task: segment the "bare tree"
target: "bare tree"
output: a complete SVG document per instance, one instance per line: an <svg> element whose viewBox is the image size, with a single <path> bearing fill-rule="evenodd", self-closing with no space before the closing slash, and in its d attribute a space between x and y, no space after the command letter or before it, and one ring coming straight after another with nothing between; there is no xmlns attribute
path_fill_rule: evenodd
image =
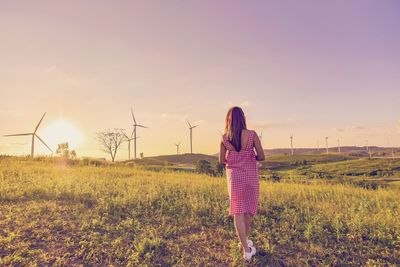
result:
<svg viewBox="0 0 400 267"><path fill-rule="evenodd" d="M112 130L108 129L108 130L96 133L96 138L101 146L101 150L107 153L111 156L112 162L114 162L117 152L121 144L125 141L125 137L123 129L119 129L117 128Z"/></svg>

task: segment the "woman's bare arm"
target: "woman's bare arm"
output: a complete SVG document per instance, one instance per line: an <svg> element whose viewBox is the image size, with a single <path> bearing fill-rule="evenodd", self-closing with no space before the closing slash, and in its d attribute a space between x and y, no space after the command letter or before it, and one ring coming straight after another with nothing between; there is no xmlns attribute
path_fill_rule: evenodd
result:
<svg viewBox="0 0 400 267"><path fill-rule="evenodd" d="M256 152L256 159L257 161L261 161L265 160L265 156L264 151L259 138L257 134L255 134L254 137L254 145Z"/></svg>
<svg viewBox="0 0 400 267"><path fill-rule="evenodd" d="M219 161L220 164L226 164L226 160L225 157L226 153L226 149L224 145L222 139L220 145Z"/></svg>

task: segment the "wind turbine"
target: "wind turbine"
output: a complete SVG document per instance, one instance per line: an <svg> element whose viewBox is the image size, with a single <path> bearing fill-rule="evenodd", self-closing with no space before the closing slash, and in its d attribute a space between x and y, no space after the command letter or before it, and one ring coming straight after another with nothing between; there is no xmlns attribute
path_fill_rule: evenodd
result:
<svg viewBox="0 0 400 267"><path fill-rule="evenodd" d="M293 144L293 135L290 136L291 146L291 155L294 155Z"/></svg>
<svg viewBox="0 0 400 267"><path fill-rule="evenodd" d="M134 124L133 123L134 131L133 130L134 136L133 138L134 142L134 157L136 160L137 156L136 149L137 147L136 145L137 141L136 143L137 135L136 137L137 131L137 127L139 127L149 129L149 128L143 125L137 123L137 122L134 115L133 109L131 106L131 113Z"/></svg>
<svg viewBox="0 0 400 267"><path fill-rule="evenodd" d="M369 142L370 141L366 140L366 151L369 152Z"/></svg>
<svg viewBox="0 0 400 267"><path fill-rule="evenodd" d="M20 136L32 136L31 151L31 157L34 157L34 151L35 137L41 141L51 152L53 152L51 148L37 135L37 131L42 121L46 114L45 112L36 126L33 132L31 133L24 133L18 134L4 135L5 137Z"/></svg>
<svg viewBox="0 0 400 267"><path fill-rule="evenodd" d="M338 153L342 153L341 152L340 139L337 139L338 147Z"/></svg>
<svg viewBox="0 0 400 267"><path fill-rule="evenodd" d="M325 137L326 145L326 154L328 155L329 154L328 141L328 136Z"/></svg>
<svg viewBox="0 0 400 267"><path fill-rule="evenodd" d="M199 125L195 125L193 126L189 123L188 119L187 122L189 127L190 133L190 153L193 154L192 143L192 131L194 128L198 126Z"/></svg>
<svg viewBox="0 0 400 267"><path fill-rule="evenodd" d="M133 136L134 135L134 131L133 130L130 137L128 136L123 132L123 134L125 137L128 143L128 160L132 159L131 158L131 141L135 139Z"/></svg>
<svg viewBox="0 0 400 267"><path fill-rule="evenodd" d="M259 138L262 144L263 136L263 132L262 130L259 136Z"/></svg>
<svg viewBox="0 0 400 267"><path fill-rule="evenodd" d="M177 143L175 145L177 149L177 155L179 155L179 149L181 142Z"/></svg>

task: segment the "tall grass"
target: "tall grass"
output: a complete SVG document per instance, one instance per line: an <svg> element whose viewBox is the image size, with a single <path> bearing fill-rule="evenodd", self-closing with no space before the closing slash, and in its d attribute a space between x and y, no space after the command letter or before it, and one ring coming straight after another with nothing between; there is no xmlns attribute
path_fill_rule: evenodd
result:
<svg viewBox="0 0 400 267"><path fill-rule="evenodd" d="M232 221L228 214L228 197L225 179L196 174L167 171L154 172L134 167L107 165L101 167L85 166L66 166L46 161L33 161L25 159L3 158L0 163L0 265L16 265L36 263L40 265L55 264L63 265L80 264L94 265L169 266L207 265L212 266L242 265L241 254L236 242ZM398 189L389 189L368 190L347 185L276 183L261 181L259 213L255 218L252 238L260 252L254 260L253 265L333 265L348 264L377 265L400 264L400 195Z"/></svg>

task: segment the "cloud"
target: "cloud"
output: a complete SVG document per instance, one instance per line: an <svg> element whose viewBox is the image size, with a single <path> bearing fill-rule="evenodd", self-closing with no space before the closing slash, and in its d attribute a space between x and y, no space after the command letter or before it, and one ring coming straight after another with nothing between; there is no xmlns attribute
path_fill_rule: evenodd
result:
<svg viewBox="0 0 400 267"><path fill-rule="evenodd" d="M362 130L367 129L363 126L355 125L351 125L353 126L350 126L342 128L334 128L333 130L337 132L343 132L355 130Z"/></svg>
<svg viewBox="0 0 400 267"><path fill-rule="evenodd" d="M366 128L363 126L354 125L350 127L352 128L350 129L357 130L362 130Z"/></svg>
<svg viewBox="0 0 400 267"><path fill-rule="evenodd" d="M345 130L345 128L334 128L333 130L337 132L344 132Z"/></svg>

